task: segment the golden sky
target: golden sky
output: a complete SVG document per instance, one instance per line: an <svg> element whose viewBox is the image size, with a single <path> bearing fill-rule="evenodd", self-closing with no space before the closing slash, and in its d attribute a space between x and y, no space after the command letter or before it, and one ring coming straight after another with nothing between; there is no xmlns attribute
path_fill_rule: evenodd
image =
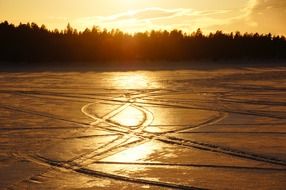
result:
<svg viewBox="0 0 286 190"><path fill-rule="evenodd" d="M30 22L35 22L38 24L44 24L50 29L58 28L63 29L69 23L75 28L81 30L87 27L96 26L109 29L114 28L118 28L124 31L131 32L142 31L154 29L165 29L170 30L175 28L180 29L186 32L191 32L199 28L206 32L221 30L228 32L234 31L267 33L271 32L275 34L286 34L286 0L48 0L0 0L0 21L7 20L15 24Z"/></svg>

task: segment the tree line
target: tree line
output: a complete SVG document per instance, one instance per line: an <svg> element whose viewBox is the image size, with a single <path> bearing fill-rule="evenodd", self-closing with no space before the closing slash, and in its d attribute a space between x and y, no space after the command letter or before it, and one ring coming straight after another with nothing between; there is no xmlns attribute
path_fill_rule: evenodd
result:
<svg viewBox="0 0 286 190"><path fill-rule="evenodd" d="M234 60L247 59L251 60L282 59L286 59L286 40L284 36L275 36L271 34L246 33L242 34L240 32L230 33L226 33L219 31L205 35L200 29L190 34L184 33L180 30L139 32L134 34L125 33L117 29L108 31L107 29L102 30L96 27L79 32L68 24L65 30L60 31L56 29L51 31L47 29L44 25L40 26L34 23L20 24L16 26L5 21L0 24L0 61L5 62L94 62L131 61L135 60L144 61L182 61L205 60L217 61L218 60Z"/></svg>

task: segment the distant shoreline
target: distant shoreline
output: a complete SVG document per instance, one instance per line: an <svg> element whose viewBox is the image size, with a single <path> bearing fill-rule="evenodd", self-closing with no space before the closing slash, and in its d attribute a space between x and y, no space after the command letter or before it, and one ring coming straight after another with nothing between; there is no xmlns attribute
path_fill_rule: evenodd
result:
<svg viewBox="0 0 286 190"><path fill-rule="evenodd" d="M283 36L271 35L273 34L245 33L243 34L239 32L225 33L219 30L214 33L204 34L200 28L190 34L183 33L181 30L163 31L157 31L153 30L149 31L136 33L131 35L117 30L107 31L96 28L88 29L82 32L78 32L69 26L63 31L49 31L44 27L40 27L33 23L22 24L15 26L5 21L0 24L0 62L7 62L6 67L18 67L22 64L24 68L31 65L31 68L40 67L62 67L66 68L75 67L80 67L76 64L82 63L84 67L92 67L96 63L95 67L99 68L126 69L130 70L137 69L149 69L183 67L189 68L190 64L185 63L212 62L234 62L237 60L255 60L253 62L273 60L286 60L286 38ZM134 67L126 62L137 63ZM176 65L180 62L179 66Z"/></svg>
<svg viewBox="0 0 286 190"><path fill-rule="evenodd" d="M0 62L0 72L61 72L63 71L68 72L93 72L91 71L100 72L113 72L120 71L118 72L131 71L138 71L143 70L148 71L171 70L205 70L228 69L236 68L257 67L268 68L279 67L286 67L286 60L231 60L227 61L133 61L111 62L60 62L38 63L40 64L33 63L17 62L19 63L11 62Z"/></svg>

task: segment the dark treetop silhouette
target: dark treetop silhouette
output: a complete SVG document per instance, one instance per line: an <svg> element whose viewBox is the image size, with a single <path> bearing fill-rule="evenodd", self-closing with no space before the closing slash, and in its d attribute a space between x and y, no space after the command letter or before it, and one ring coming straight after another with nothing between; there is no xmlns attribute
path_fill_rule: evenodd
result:
<svg viewBox="0 0 286 190"><path fill-rule="evenodd" d="M124 33L118 30L101 30L96 27L79 32L68 25L64 31L48 31L44 25L40 27L34 23L22 24L15 26L6 21L0 24L0 53L1 51L0 60L2 63L21 62L60 62L64 63L73 62L98 62L97 64L115 61L131 61L135 60L144 61L180 61L203 60L227 60L252 59L256 60L267 59L286 59L286 41L284 36L273 36L269 34L246 33L242 34L238 32L234 33L226 34L221 31L207 35L203 35L200 29L189 35L177 30L169 31L153 31L141 33L130 34Z"/></svg>

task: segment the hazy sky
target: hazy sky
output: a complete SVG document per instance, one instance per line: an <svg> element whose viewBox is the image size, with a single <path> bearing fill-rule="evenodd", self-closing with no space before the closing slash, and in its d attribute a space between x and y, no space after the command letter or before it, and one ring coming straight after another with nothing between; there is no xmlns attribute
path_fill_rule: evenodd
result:
<svg viewBox="0 0 286 190"><path fill-rule="evenodd" d="M39 24L44 24L50 29L58 28L63 30L69 21L73 27L81 30L86 27L97 26L101 28L118 28L127 32L143 31L153 29L171 29L175 28L190 32L200 28L206 32L218 30L231 31L253 32L257 31L263 33L271 32L277 34L282 34L286 35L286 0L48 0L0 0L0 21L7 20L15 24L30 22L35 22Z"/></svg>

